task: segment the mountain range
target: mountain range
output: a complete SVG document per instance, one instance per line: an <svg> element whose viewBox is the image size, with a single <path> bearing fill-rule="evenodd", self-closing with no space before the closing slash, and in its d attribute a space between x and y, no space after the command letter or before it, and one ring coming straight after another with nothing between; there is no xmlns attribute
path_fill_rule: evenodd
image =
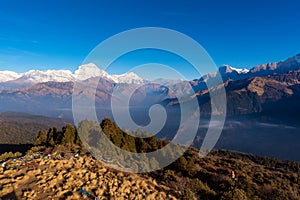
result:
<svg viewBox="0 0 300 200"><path fill-rule="evenodd" d="M33 85L38 83L51 82L66 82L80 80L86 80L91 78L98 77L106 79L115 83L140 84L146 83L148 81L143 79L133 72L129 72L124 74L118 75L111 75L99 68L93 63L90 63L79 66L77 70L73 73L69 70L48 70L44 71L36 70L31 70L27 72L23 73L18 73L11 71L0 71L0 88L5 89L10 89L24 86ZM221 66L217 72L213 72L205 75L199 79L193 81L204 82L211 81L215 78L217 73L221 75L224 81L231 80L237 80L251 77L256 76L262 76L286 73L286 72L299 69L300 59L300 53L294 56L289 58L284 61L263 64L252 68L249 70L244 68L240 69L232 67L229 65L225 65Z"/></svg>
<svg viewBox="0 0 300 200"><path fill-rule="evenodd" d="M209 90L206 85L208 82L215 83L218 72L223 79L228 98L228 114L231 115L256 113L262 111L262 104L265 102L278 100L286 97L298 95L298 71L294 70L300 70L300 53L282 62L264 64L256 66L249 70L245 69L238 69L225 65L221 66L218 71L205 75L201 78L190 81L183 81L172 84L162 85L156 82L150 82L141 78L133 72L120 75L111 75L100 69L93 63L80 66L74 73L67 70L52 70L42 71L34 70L20 74L14 72L4 71L0 72L0 99L1 105L0 112L9 111L17 111L26 112L34 114L46 114L52 117L72 118L71 107L74 81L80 82L88 89L92 83L99 80L96 96L96 107L110 106L111 96L115 88L124 93L139 85L131 100L131 106L149 106L157 103L170 106L171 104L176 106L176 96L184 96L195 92L202 110L208 110L208 106L203 106L209 99ZM94 98L94 96L87 94L88 98ZM240 106L235 106L239 99ZM255 99L260 101L252 103ZM193 91L189 91L192 87Z"/></svg>
<svg viewBox="0 0 300 200"><path fill-rule="evenodd" d="M93 63L82 65L73 73L69 70L48 70L44 71L36 70L31 70L27 72L23 73L18 73L11 71L0 71L0 88L5 89L12 89L27 86L33 85L38 83L53 82L72 82L78 80L86 80L90 78L96 77L100 77L116 83L140 84L143 83L143 79L141 78L133 72L131 72L119 75L111 75L104 71L100 69Z"/></svg>
<svg viewBox="0 0 300 200"><path fill-rule="evenodd" d="M227 118L223 132L217 147L258 154L296 160L300 160L299 154L300 146L292 143L300 139L298 132L299 128L300 110L299 104L300 96L300 53L280 62L264 64L248 69L238 69L225 65L221 66L218 71L203 76L198 79L187 81L177 82L168 86L144 80L132 72L121 75L110 75L93 64L82 65L73 73L65 70L31 71L21 74L10 72L0 72L0 112L14 111L59 118L69 122L73 122L72 99L74 80L78 81L87 89L97 81L97 88L95 96L84 90L86 98L95 98L95 104L99 120L105 117L113 118L110 105L113 92L116 88L124 94L139 85L130 100L130 113L132 117L138 124L145 125L150 122L149 113L149 107L154 104L160 104L166 108L168 115L168 120L164 129L159 137L171 139L180 121L180 105L176 95L182 96L186 102L197 97L204 122L200 126L199 133L195 145L201 145L204 133L208 126L205 120L211 114L210 101L210 91L219 89L206 87L207 82L215 83L218 72L222 76L227 97ZM195 95L186 96L191 88L195 91ZM282 148L272 148L272 146L279 146Z"/></svg>

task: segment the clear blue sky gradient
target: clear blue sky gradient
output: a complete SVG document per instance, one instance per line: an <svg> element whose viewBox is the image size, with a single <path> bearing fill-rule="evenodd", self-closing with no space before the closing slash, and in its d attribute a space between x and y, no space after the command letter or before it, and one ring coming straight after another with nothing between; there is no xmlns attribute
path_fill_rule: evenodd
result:
<svg viewBox="0 0 300 200"><path fill-rule="evenodd" d="M200 43L209 53L217 65L229 64L235 67L244 67L249 68L262 63L282 60L300 52L300 11L300 1L294 0L287 1L279 0L274 1L258 0L229 0L225 1L203 0L161 0L95 1L75 1L67 0L63 1L55 0L42 1L38 0L17 1L13 0L0 0L0 70L11 70L22 72L32 69L69 69L74 71L93 48L102 41L109 37L122 31L134 28L151 26L168 28L176 30L188 35ZM121 73L127 70L115 68L111 73ZM131 56L130 59L138 59Z"/></svg>

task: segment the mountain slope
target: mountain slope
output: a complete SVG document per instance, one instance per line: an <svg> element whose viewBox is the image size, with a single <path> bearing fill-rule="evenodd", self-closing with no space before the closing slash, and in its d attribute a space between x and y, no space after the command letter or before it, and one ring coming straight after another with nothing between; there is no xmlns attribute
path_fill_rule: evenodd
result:
<svg viewBox="0 0 300 200"><path fill-rule="evenodd" d="M234 81L227 81L224 85L227 97L227 116L222 133L215 147L260 155L269 156L299 161L300 157L299 153L300 149L299 138L300 140L299 131L300 127L299 123L300 117L300 70L283 74L264 77L255 77ZM209 90L204 90L189 98L197 98L200 106L201 114L201 118L197 135L194 145L200 147L207 132L209 125L219 124L222 122L214 121L210 122L210 115L211 111ZM180 105L177 99L168 99L161 103L176 113L180 112ZM220 111L216 110L212 112L217 115ZM212 89L217 93L217 87Z"/></svg>
<svg viewBox="0 0 300 200"><path fill-rule="evenodd" d="M45 83L40 83L21 88L0 91L0 104L1 102L0 112L11 111L19 111L28 113L37 114L54 117L60 117L71 122L72 118L72 98L74 82L47 82ZM112 93L117 86L119 92L125 94L131 91L131 89L136 87L132 84L125 83L121 84L116 84L112 81L104 78L100 78L98 83L94 82L99 80L95 77L83 81L79 83L85 90L83 92L86 98L95 99L96 108L101 108L105 111L110 109L109 108ZM161 102L163 100L172 96L166 88L156 84L146 84L146 85L138 87L131 99L132 105L139 107L146 106ZM98 84L95 96L93 95L91 86L96 84ZM105 116L112 116L108 113L102 113L101 118Z"/></svg>
<svg viewBox="0 0 300 200"><path fill-rule="evenodd" d="M299 91L300 85L300 70L296 71L292 71L288 73L284 74L270 76L264 77L254 77L240 80L232 81L230 80L224 83L225 88L227 97L227 113L229 116L236 115L258 113L262 112L270 103L276 104L276 102L280 103L280 101L287 101L286 108L288 112L289 101L294 101L296 97L296 99L300 99L300 95ZM204 90L200 92L196 93L196 96L190 98L198 98L198 103L199 101L201 109L206 115L210 115L210 102L209 91L217 91L218 87L208 90ZM174 106L179 105L178 99L170 99L162 103L168 106ZM275 110L280 109L278 106ZM294 108L298 110L298 107ZM215 111L216 114L219 111Z"/></svg>
<svg viewBox="0 0 300 200"><path fill-rule="evenodd" d="M195 91L199 91L206 90L207 88L206 83L210 82L213 86L216 81L216 77L218 73L222 78L224 82L231 80L240 80L248 78L260 76L261 77L272 75L288 73L289 71L300 70L300 54L296 55L291 57L283 61L277 62L268 63L257 66L254 67L249 70L247 69L237 69L232 67L228 65L224 65L219 68L217 72L213 72L205 75L199 79L198 79L191 81L192 84Z"/></svg>
<svg viewBox="0 0 300 200"><path fill-rule="evenodd" d="M38 168L21 167L19 170L9 170L5 171L5 175L2 174L0 168L0 198L7 199L16 199L20 198L33 199L93 199L97 197L101 199L110 199L114 198L121 199L167 199L174 200L178 199L169 188L167 185L159 184L153 179L149 178L145 178L139 175L119 172L110 169L93 158L85 156L81 156L77 159L68 159L58 160L38 158L33 161Z"/></svg>
<svg viewBox="0 0 300 200"><path fill-rule="evenodd" d="M69 159L65 158L61 160L39 158L34 160L33 164L38 168L28 167L25 166L18 169L5 171L3 175L0 168L0 198L7 199L27 198L34 199L48 198L61 199L89 199L85 195L79 192L81 189L89 193L89 198L111 199L112 197L122 199L135 199L139 200L146 199L188 199L192 200L201 199L213 200L222 199L229 199L238 200L243 199L272 200L276 199L281 200L297 200L300 196L299 192L300 190L298 182L299 164L290 162L222 151L217 151L203 159L198 159L196 151L190 151L179 161L167 168L156 172L143 175L119 172L108 167L90 157L82 156L76 159ZM231 179L231 171L235 171L236 179ZM191 167L186 167L188 162Z"/></svg>
<svg viewBox="0 0 300 200"><path fill-rule="evenodd" d="M298 54L294 56L289 58L284 61L273 63L269 63L253 67L250 71L250 73L256 76L269 75L276 74L274 73L279 74L286 73L293 70L298 70L300 66L300 54Z"/></svg>
<svg viewBox="0 0 300 200"><path fill-rule="evenodd" d="M36 137L37 131L43 129L47 130L51 127L54 126L61 127L66 123L60 119L51 118L42 116L36 116L28 114L15 112L0 113L0 144L32 144Z"/></svg>

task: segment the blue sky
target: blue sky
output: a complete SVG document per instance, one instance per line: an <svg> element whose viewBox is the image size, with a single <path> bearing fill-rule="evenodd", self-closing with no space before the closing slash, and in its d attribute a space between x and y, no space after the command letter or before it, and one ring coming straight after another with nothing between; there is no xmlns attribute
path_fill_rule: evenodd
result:
<svg viewBox="0 0 300 200"><path fill-rule="evenodd" d="M283 60L300 52L300 14L299 10L300 2L296 0L292 1L236 0L221 1L207 0L181 0L160 0L96 1L56 0L40 1L36 0L18 1L10 1L0 0L0 70L11 70L22 72L32 69L69 69L73 71L77 68L92 49L102 41L115 34L129 29L149 26L170 28L181 32L191 37L200 43L211 56L217 65L229 64L235 67L249 67L267 62ZM141 59L140 63L144 61L140 56L132 56L123 61L125 66L133 59ZM121 68L116 68L110 73L121 73L127 70ZM169 60L160 55L162 62Z"/></svg>

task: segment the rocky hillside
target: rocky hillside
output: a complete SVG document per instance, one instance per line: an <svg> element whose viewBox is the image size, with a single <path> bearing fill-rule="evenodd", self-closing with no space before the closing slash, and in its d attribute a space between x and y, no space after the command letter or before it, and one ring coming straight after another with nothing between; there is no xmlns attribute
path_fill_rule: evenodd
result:
<svg viewBox="0 0 300 200"><path fill-rule="evenodd" d="M231 81L224 82L227 98L227 112L228 116L258 113L271 110L270 106L273 105L273 112L278 112L278 110L286 111L286 113L289 113L291 108L295 110L300 110L299 105L296 104L300 97L300 71L296 70L288 73L263 77L254 77L241 80ZM192 98L197 98L203 113L207 115L211 113L210 106L210 92L216 92L220 87L217 87L199 92ZM175 107L179 105L178 99L170 99L163 102L167 106L171 106ZM213 111L216 113L219 111Z"/></svg>
<svg viewBox="0 0 300 200"><path fill-rule="evenodd" d="M150 199L177 199L175 192L165 185L158 184L156 180L152 178L147 178L134 174L123 173L110 169L91 157L84 156L77 158L60 160L48 159L35 159L34 165L21 167L19 170L8 170L4 171L0 169L0 198L5 199L14 199L18 198L27 199L95 199L97 196L100 199Z"/></svg>
<svg viewBox="0 0 300 200"><path fill-rule="evenodd" d="M300 54L291 57L283 61L266 63L254 67L248 70L249 69L237 69L228 65L225 65L221 66L217 72L210 73L205 75L199 79L193 80L192 83L198 92L199 91L205 89L207 89L206 84L207 82L213 83L217 80L216 79L217 74L221 76L224 82L231 80L231 81L244 79L256 77L262 77L270 75L270 76L275 75L283 74L287 73L291 71L298 70L300 69Z"/></svg>
<svg viewBox="0 0 300 200"><path fill-rule="evenodd" d="M95 199L96 196L100 199L147 199L151 200L158 199L187 199L191 200L195 199L234 199L238 200L243 199L266 199L275 200L293 199L295 200L300 198L299 176L300 164L296 163L223 151L217 151L203 159L199 159L196 150L190 150L187 154L172 165L162 170L146 174L136 174L126 173L114 170L89 156L80 156L77 158L73 157L69 159L41 158L36 159L17 169L9 169L4 171L0 167L0 198L5 199ZM232 170L236 176L232 177Z"/></svg>

